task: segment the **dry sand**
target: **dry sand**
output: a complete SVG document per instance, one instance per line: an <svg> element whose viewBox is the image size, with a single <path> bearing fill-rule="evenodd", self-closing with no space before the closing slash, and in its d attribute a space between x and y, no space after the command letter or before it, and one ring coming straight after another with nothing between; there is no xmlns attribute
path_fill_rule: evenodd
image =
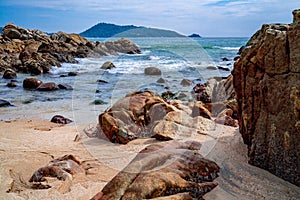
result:
<svg viewBox="0 0 300 200"><path fill-rule="evenodd" d="M113 144L104 139L92 138L87 137L84 133L92 134L96 130L95 125L85 125L80 127L73 125L62 126L38 119L19 119L10 121L0 121L0 199L89 199L102 189L107 182L129 163L136 153L150 143L157 142L153 139L144 139L133 141L126 145ZM195 140L202 141L203 145L200 152L208 158L217 162L221 169L220 177L215 180L219 183L219 186L205 196L205 199L211 200L216 199L274 199L300 199L300 188L293 185L261 169L251 166L247 162L247 149L243 144L237 128L218 125L216 131L209 134L212 136L196 136L186 140ZM79 174L75 175L70 186L69 191L63 193L59 188L66 183L52 178L48 179L48 183L52 186L50 189L31 189L28 185L28 181L34 171L45 165L54 158L60 157L67 154L73 154L83 161L83 165L91 167L86 174Z"/></svg>

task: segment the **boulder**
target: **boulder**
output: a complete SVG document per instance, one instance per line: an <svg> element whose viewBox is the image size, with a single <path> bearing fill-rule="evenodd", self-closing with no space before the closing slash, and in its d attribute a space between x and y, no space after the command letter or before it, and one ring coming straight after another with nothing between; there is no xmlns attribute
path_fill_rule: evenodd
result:
<svg viewBox="0 0 300 200"><path fill-rule="evenodd" d="M184 87L189 86L193 84L193 81L188 79L183 79L180 84L181 85Z"/></svg>
<svg viewBox="0 0 300 200"><path fill-rule="evenodd" d="M152 144L144 149L120 172L97 194L91 200L110 199L118 200L121 199L158 199L162 198L171 199L201 199L204 194L210 191L217 186L217 182L213 182L216 177L217 179L220 168L215 162L203 158L198 152L202 144L195 142L187 142L183 143L175 141L169 141L167 142Z"/></svg>
<svg viewBox="0 0 300 200"><path fill-rule="evenodd" d="M164 101L164 99L150 91L145 91L143 92L138 92L132 93L119 100L110 108L103 113L99 115L99 124L104 135L112 142L125 144L137 138L154 137L159 140L181 139L190 137L196 134L207 134L207 132L215 129L215 123L211 120L198 115L190 116L191 112L187 111L186 106L181 105L179 101L173 104Z"/></svg>
<svg viewBox="0 0 300 200"><path fill-rule="evenodd" d="M160 83L165 83L169 81L163 78L160 78L155 82Z"/></svg>
<svg viewBox="0 0 300 200"><path fill-rule="evenodd" d="M18 76L17 75L15 71L11 69L8 69L4 72L3 77L5 79L14 79Z"/></svg>
<svg viewBox="0 0 300 200"><path fill-rule="evenodd" d="M36 78L27 78L23 80L23 88L28 89L35 89L39 87L43 82L40 80Z"/></svg>
<svg viewBox="0 0 300 200"><path fill-rule="evenodd" d="M161 75L162 74L161 70L155 67L148 67L144 69L144 74L147 75Z"/></svg>
<svg viewBox="0 0 300 200"><path fill-rule="evenodd" d="M115 66L111 61L107 61L104 63L103 64L101 67L101 69L105 69L104 70L115 68Z"/></svg>
<svg viewBox="0 0 300 200"><path fill-rule="evenodd" d="M53 82L46 82L48 83L43 83L36 88L37 90L42 91L51 91L58 90L59 88L57 84Z"/></svg>
<svg viewBox="0 0 300 200"><path fill-rule="evenodd" d="M294 19L293 24L266 24L250 38L240 57L234 64L233 77L234 88L236 93L238 108L239 128L243 138L244 143L248 145L248 151L249 163L262 168L290 182L300 186L300 167L299 163L300 157L300 105L300 73L300 18L299 20L300 10L293 11Z"/></svg>
<svg viewBox="0 0 300 200"><path fill-rule="evenodd" d="M63 124L68 124L72 122L73 122L73 121L60 115L56 115L52 117L50 121L54 123Z"/></svg>

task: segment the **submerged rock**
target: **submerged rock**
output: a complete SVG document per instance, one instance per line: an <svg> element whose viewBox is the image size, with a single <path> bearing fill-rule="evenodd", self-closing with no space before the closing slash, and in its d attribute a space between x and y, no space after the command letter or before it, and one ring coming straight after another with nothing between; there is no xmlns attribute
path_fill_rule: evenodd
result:
<svg viewBox="0 0 300 200"><path fill-rule="evenodd" d="M161 70L155 67L148 67L144 69L145 76L146 75L161 75L162 74Z"/></svg>
<svg viewBox="0 0 300 200"><path fill-rule="evenodd" d="M300 186L300 166L299 162L300 158L300 76L300 18L300 10L294 10L294 20L292 24L266 24L258 31L253 35L242 52L240 58L234 63L233 78L234 88L236 92L238 107L239 128L243 138L244 143L248 145L248 151L249 163L262 168L290 182Z"/></svg>
<svg viewBox="0 0 300 200"><path fill-rule="evenodd" d="M95 200L108 199L112 200L129 199L142 199L163 198L170 199L171 196L174 199L201 199L204 194L214 189L218 184L212 181L218 177L219 169L218 165L214 162L204 158L196 151L200 149L201 144L196 142L187 142L183 143L175 141L169 141L148 146L143 150L120 172L105 186L101 192L95 195L92 199Z"/></svg>

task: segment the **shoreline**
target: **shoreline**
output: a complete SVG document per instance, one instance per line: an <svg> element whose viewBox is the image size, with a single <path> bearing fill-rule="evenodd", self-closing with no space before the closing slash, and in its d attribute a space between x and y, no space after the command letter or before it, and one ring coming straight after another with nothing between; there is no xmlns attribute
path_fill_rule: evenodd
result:
<svg viewBox="0 0 300 200"><path fill-rule="evenodd" d="M122 168L126 166L135 155L139 151L149 144L154 143L153 139L139 139L131 142L126 145L114 144L98 138L90 138L85 135L83 130L87 128L87 130L93 131L94 126L92 124L79 126L69 125L60 125L39 119L18 119L9 121L0 121L1 134L0 145L1 169L0 173L1 181L0 196L6 199L13 199L42 198L49 199L53 198L66 199L87 199L92 197L102 189L106 183L112 179ZM237 128L217 124L219 136L213 148L207 154L206 158L213 160L221 167L220 177L215 180L220 184L213 190L204 196L205 199L251 199L259 197L269 199L285 199L296 199L300 197L299 188L263 170L247 164L247 151L246 147L242 142L240 135ZM82 161L87 163L93 166L85 176L81 174L74 176L69 192L63 194L58 191L63 182L51 178L49 182L53 187L45 190L35 190L30 188L26 188L20 180L28 181L33 172L54 158L62 156L67 154L71 154L77 157ZM202 153L208 151L204 146L212 144L201 136L199 136L192 139L203 142ZM75 143L74 139L79 135L81 139ZM129 153L125 158L121 152ZM10 189L15 192L6 193ZM13 125L14 129L10 129Z"/></svg>

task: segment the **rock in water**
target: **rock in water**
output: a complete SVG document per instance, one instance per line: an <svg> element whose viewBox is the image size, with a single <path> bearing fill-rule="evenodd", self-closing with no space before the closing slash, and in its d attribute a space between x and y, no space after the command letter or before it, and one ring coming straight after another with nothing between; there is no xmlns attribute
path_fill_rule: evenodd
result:
<svg viewBox="0 0 300 200"><path fill-rule="evenodd" d="M13 79L17 77L17 75L15 71L10 69L9 69L5 71L3 75L3 78L6 79Z"/></svg>
<svg viewBox="0 0 300 200"><path fill-rule="evenodd" d="M155 67L146 67L144 71L145 75L161 75L162 74L161 70Z"/></svg>
<svg viewBox="0 0 300 200"><path fill-rule="evenodd" d="M36 78L27 78L23 80L23 88L28 89L35 89L40 86L43 82L40 80Z"/></svg>
<svg viewBox="0 0 300 200"><path fill-rule="evenodd" d="M248 146L249 163L267 170L276 175L290 182L300 186L300 98L300 17L300 10L294 10L294 20L292 24L277 24L263 25L261 29L249 40L240 57L234 64L233 77L234 88L236 92L238 107L239 127L244 141Z"/></svg>
<svg viewBox="0 0 300 200"><path fill-rule="evenodd" d="M55 85L57 84L53 82L50 82L46 83L42 83L39 87L35 88L40 91L52 91L57 90L59 89L58 85Z"/></svg>
<svg viewBox="0 0 300 200"><path fill-rule="evenodd" d="M1 99L0 100L0 107L4 107L11 106L13 105L9 102L5 100Z"/></svg>
<svg viewBox="0 0 300 200"><path fill-rule="evenodd" d="M115 67L115 66L112 62L108 61L104 63L101 67L101 69L106 69L104 70L108 69L111 69Z"/></svg>
<svg viewBox="0 0 300 200"><path fill-rule="evenodd" d="M103 190L92 198L94 200L102 200L107 199L111 200L130 199L149 199L162 197L169 198L172 196L175 199L201 199L204 194L210 191L218 185L213 180L218 176L219 168L215 162L205 159L196 150L200 149L200 143L192 142L187 142L183 143L175 141L170 141L150 145L143 150L120 172L103 188Z"/></svg>

